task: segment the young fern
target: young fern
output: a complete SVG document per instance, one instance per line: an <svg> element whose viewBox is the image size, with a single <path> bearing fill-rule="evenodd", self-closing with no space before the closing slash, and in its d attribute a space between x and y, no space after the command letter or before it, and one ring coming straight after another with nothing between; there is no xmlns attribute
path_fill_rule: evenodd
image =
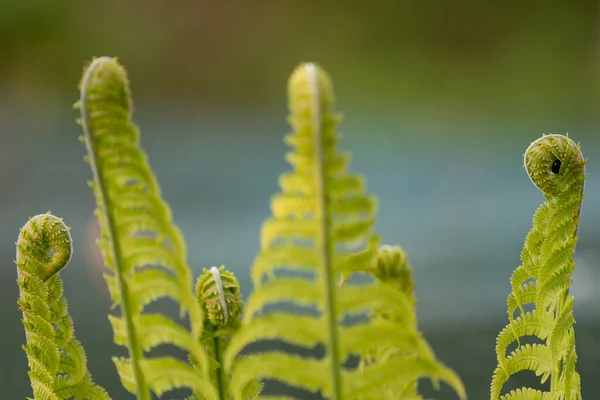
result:
<svg viewBox="0 0 600 400"><path fill-rule="evenodd" d="M411 379L404 380L381 387L373 394L372 400L395 400L400 399L423 400L418 393L418 377L431 378L436 389L439 378L443 379L454 388L459 397L466 398L466 393L462 382L457 374L438 361L428 343L418 330L416 314L416 298L414 294L415 286L412 277L412 272L405 252L398 246L383 245L379 248L371 263L367 264L364 272L374 277L378 282L392 285L400 294L404 296L411 309L410 313L402 315L392 310L377 308L373 310L372 317L375 322L384 324L393 323L401 324L404 328L395 334L404 340L404 346L390 345L387 337L380 338L381 344L361 360L361 368L375 363L386 363L394 359L402 359L406 361L406 372L408 376L411 372L411 366L415 359L425 359L432 368L431 375L427 374L422 375L418 374Z"/></svg>
<svg viewBox="0 0 600 400"><path fill-rule="evenodd" d="M59 273L70 261L72 254L72 239L68 228L60 218L49 213L38 215L30 219L21 229L17 243L16 262L18 270L18 284L20 292L19 306L22 311L27 343L24 347L30 368L29 375L35 400L85 399L94 400L105 400L110 398L104 389L94 383L88 370L86 356L83 348L74 335L73 322L68 312L67 302L63 295L63 287Z"/></svg>
<svg viewBox="0 0 600 400"><path fill-rule="evenodd" d="M579 375L575 370L576 361L573 308L574 297L569 294L572 273L575 266L573 259L576 244L585 177L585 161L578 145L565 135L545 135L531 144L525 153L524 161L527 172L532 181L543 193L546 200L534 213L533 226L526 238L521 257L522 263L511 276L512 291L507 300L509 323L498 335L496 347L498 366L494 372L491 387L491 400L498 400L503 386L513 374L523 370L531 370L541 377L541 384L550 379L549 391L526 388L514 390L500 398L504 400L527 399L531 400L552 399L581 400ZM533 336L539 339L540 343L521 345L520 339L525 336ZM507 355L507 347L516 341L519 347ZM534 305L533 311L525 311L524 305Z"/></svg>
<svg viewBox="0 0 600 400"><path fill-rule="evenodd" d="M333 92L330 80L325 71L311 63L298 66L289 80L290 121L294 132L286 137L286 143L295 149L286 157L295 170L280 177L281 194L274 197L271 206L273 217L263 224L261 235L261 249L254 262L251 274L255 289L246 302L243 325L232 339L225 353L224 367L232 376L230 385L234 400L244 399L242 390L248 382L260 378L269 378L312 391L318 391L332 399L373 399L385 385L399 385L423 376L446 378L447 371L429 358L392 358L386 362L368 364L361 369L345 367L344 362L351 355L366 357L383 344L404 349L412 344L404 342L405 323L413 317L412 306L392 282L377 282L339 287L334 282L337 276L363 271L377 253L376 239L371 232L376 208L375 199L364 194L364 183L361 177L346 173L350 155L337 153L336 147L340 139L335 130L341 117L333 113ZM323 343L327 352L324 359L306 358L276 351L250 354L236 360L241 350L254 341L273 339L308 348ZM392 313L399 319L371 320L350 325L341 323L343 317L367 312L374 309ZM267 312L264 308L280 302L291 302L304 307L316 306L321 313L317 316L276 311ZM289 272L283 276L277 273L282 270Z"/></svg>
<svg viewBox="0 0 600 400"><path fill-rule="evenodd" d="M150 390L157 395L178 387L188 387L199 397L209 400L220 398L209 378L209 363L202 344L197 340L202 332L204 315L192 291L192 275L187 265L185 245L179 230L172 222L170 210L161 197L158 184L147 163L147 157L139 146L139 132L131 119L131 99L126 72L114 59L103 57L94 59L84 74L81 84L81 98L77 105L81 110L81 122L88 154L87 158L95 178L91 185L97 201L96 215L101 225L101 238L99 242L106 265L113 271L113 275L105 275L113 302L121 308L121 317L109 315L116 343L127 347L129 358L113 358L125 389L137 395L138 400L150 400ZM144 312L144 308L154 300L169 297L180 305L182 317L187 311L192 332L162 314ZM195 360L197 368L171 357L152 357L145 353L166 342L186 351Z"/></svg>
<svg viewBox="0 0 600 400"><path fill-rule="evenodd" d="M224 265L219 268L215 267L208 269L203 269L203 273L198 278L196 286L196 295L203 309L205 317L204 329L200 341L204 345L211 360L211 379L216 385L221 399L231 399L231 393L229 387L229 377L223 369L223 356L230 339L241 326L240 316L243 309L243 302L241 298L239 283L232 272L226 271ZM257 381L251 381L247 386L243 394L244 399L256 399L263 386ZM191 364L195 364L193 359Z"/></svg>

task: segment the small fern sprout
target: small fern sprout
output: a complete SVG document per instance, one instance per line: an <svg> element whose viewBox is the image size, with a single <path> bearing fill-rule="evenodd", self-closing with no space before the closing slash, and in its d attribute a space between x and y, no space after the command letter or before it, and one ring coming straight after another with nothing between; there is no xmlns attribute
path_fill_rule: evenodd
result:
<svg viewBox="0 0 600 400"><path fill-rule="evenodd" d="M241 298L239 283L232 272L225 270L224 266L218 267L214 266L209 269L203 269L203 273L198 278L196 286L196 296L204 311L205 319L205 325L202 335L199 339L206 349L213 362L214 368L211 372L212 381L219 393L220 399L230 399L229 378L223 369L223 356L231 337L241 326L240 316L243 309L243 302ZM244 399L255 399L262 389L262 385L257 379L247 385L243 392ZM192 358L192 364L196 364Z"/></svg>
<svg viewBox="0 0 600 400"><path fill-rule="evenodd" d="M49 213L34 216L21 228L17 243L16 262L18 270L18 284L20 292L18 303L22 311L27 343L24 347L30 369L29 374L35 400L56 400L74 397L80 399L101 400L110 399L105 390L94 383L88 370L84 349L74 336L73 322L68 312L67 302L63 295L63 288L59 273L70 261L72 254L72 239L68 228L61 219Z"/></svg>
<svg viewBox="0 0 600 400"><path fill-rule="evenodd" d="M375 397L379 399L423 399L418 393L418 378L430 378L435 388L439 388L439 380L444 380L452 387L460 398L466 398L466 392L460 377L452 370L436 359L435 354L425 339L418 330L416 311L416 298L414 294L415 285L412 276L412 270L405 252L400 246L382 245L377 250L372 259L371 263L367 263L364 272L373 276L379 284L392 286L401 294L406 306L402 311L388 307L374 306L372 318L379 324L386 325L393 323L397 324L395 335L403 339L392 345L383 338L380 345L374 349L361 360L361 368L374 364L383 364L395 360L403 361L410 365L417 360L428 362L428 368L420 374L415 374L412 379L407 379L380 387Z"/></svg>
<svg viewBox="0 0 600 400"><path fill-rule="evenodd" d="M211 324L217 328L223 328L237 325L243 308L243 302L240 295L240 289L239 284L233 273L225 270L224 265L219 268L213 266L208 270L203 268L203 273L198 279L196 286L196 295L201 304L204 309L206 318L208 318Z"/></svg>
<svg viewBox="0 0 600 400"><path fill-rule="evenodd" d="M529 146L524 156L524 162L529 178L542 192L546 200L534 213L532 230L528 233L521 255L521 264L514 271L510 280L512 290L507 300L509 324L498 334L496 348L498 366L494 372L491 387L491 400L538 399L581 400L580 377L575 368L576 361L573 308L574 298L570 293L571 278L575 264L573 260L586 175L584 159L579 146L567 136L558 134L543 135ZM531 370L541 377L542 384L550 379L549 392L530 388L522 388L501 396L502 387L511 376L523 370ZM525 336L537 337L537 343L521 344L520 339ZM507 356L507 348L516 341L519 346ZM524 305L533 306L531 311L525 311Z"/></svg>

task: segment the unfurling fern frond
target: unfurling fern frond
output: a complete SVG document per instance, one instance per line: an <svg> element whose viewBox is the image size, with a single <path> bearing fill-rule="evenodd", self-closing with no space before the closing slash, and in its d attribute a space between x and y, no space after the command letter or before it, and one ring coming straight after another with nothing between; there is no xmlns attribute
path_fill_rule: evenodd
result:
<svg viewBox="0 0 600 400"><path fill-rule="evenodd" d="M377 308L373 310L372 317L375 322L383 324L396 323L402 325L403 329L395 334L402 338L405 345L399 345L400 341L396 342L390 341L391 337L384 337L378 338L381 344L361 360L361 368L379 363L384 364L394 360L411 360L417 358L426 360L429 365L433 366L432 371L438 371L431 376L435 387L438 387L438 378L444 379L453 387L460 396L464 396L465 392L464 386L456 373L437 360L428 343L418 330L416 315L416 298L414 294L415 286L412 277L412 271L405 252L398 246L383 245L379 248L371 263L366 264L363 272L373 276L379 283L392 285L405 299L410 312L406 314L400 314L394 309ZM428 373L407 380L395 382L381 387L370 397L374 400L423 399L418 393L418 377L429 377Z"/></svg>
<svg viewBox="0 0 600 400"><path fill-rule="evenodd" d="M74 336L73 322L68 312L67 302L63 295L63 287L59 273L70 261L72 254L72 241L69 229L62 220L49 213L38 215L30 219L21 229L17 243L16 263L18 268L18 283L20 291L19 305L22 311L27 343L24 347L30 369L29 374L35 400L85 399L94 400L110 399L104 389L94 383L88 370L84 349Z"/></svg>
<svg viewBox="0 0 600 400"><path fill-rule="evenodd" d="M123 386L137 396L138 400L150 400L150 390L159 395L176 387L186 387L207 399L217 399L217 393L210 381L208 359L202 346L197 339L201 334L204 315L192 292L193 280L186 258L185 244L179 230L172 222L170 210L161 197L158 184L147 163L147 157L139 146L139 131L131 119L131 99L126 72L114 59L103 57L94 60L84 74L81 85L81 120L88 157L95 181L91 183L97 202L96 214L101 226L101 237L99 243L106 265L114 272L106 277L112 300L121 308L121 316L110 316L115 342L128 348L130 358L114 358ZM187 312L190 320L191 332L173 320L160 314L144 312L144 308L151 302L166 296L174 300L181 306L182 315ZM152 357L145 353L166 342L186 351L197 362L198 368L169 357Z"/></svg>
<svg viewBox="0 0 600 400"><path fill-rule="evenodd" d="M294 131L285 140L295 150L286 157L295 170L280 176L281 193L273 198L271 206L273 217L265 222L262 228L260 251L251 270L255 289L248 299L242 327L232 339L225 354L224 368L232 373L231 386L234 399L242 400L245 384L258 378L273 379L312 391L319 391L331 399L373 399L386 385L400 385L423 376L447 379L447 371L429 357L393 357L386 362L372 363L360 369L344 366L349 356L366 357L383 344L396 348L408 349L419 355L423 354L420 344L404 335L414 316L411 304L392 282L376 282L338 287L334 281L339 275L347 276L365 269L377 252L377 240L372 233L376 204L373 198L364 194L364 182L361 177L346 173L350 155L337 153L336 147L340 139L335 130L340 117L332 112L334 103L332 85L326 72L310 62L296 69L289 81L290 122ZM235 360L241 351L254 340L279 340L307 348L320 344L325 345L326 355L322 360L274 351L250 354ZM266 310L271 304L289 302L306 307L316 306L320 314L295 314ZM366 313L374 310L397 315L398 319L370 319L351 324L342 323L344 317ZM455 389L465 398L462 388L455 385Z"/></svg>
<svg viewBox="0 0 600 400"><path fill-rule="evenodd" d="M502 388L511 375L523 370L531 370L541 377L541 384L550 379L550 391L540 391L528 388L506 394L500 399L531 399L576 400L581 399L579 374L574 370L576 361L573 308L574 298L569 294L572 274L575 265L573 258L576 242L585 178L585 161L578 145L565 135L545 135L531 144L524 155L526 170L533 183L543 192L546 200L535 213L532 228L526 238L521 257L522 263L514 272L511 278L512 291L508 298L508 309L509 323L499 334L496 347L498 366L494 372L491 387L491 400L497 400L500 396ZM520 339L525 336L538 337L540 343L520 345ZM516 341L520 347L507 355L507 348ZM533 305L532 311L525 311L523 305Z"/></svg>
<svg viewBox="0 0 600 400"><path fill-rule="evenodd" d="M239 283L232 272L225 270L225 266L203 269L203 273L198 277L196 285L196 296L203 309L205 317L204 330L199 339L206 349L211 360L211 380L215 383L221 399L230 399L229 378L223 368L223 356L231 338L241 326L240 316L243 309L243 302L241 298ZM255 399L263 387L257 380L248 384L244 392L244 399ZM195 366L195 360L191 360Z"/></svg>

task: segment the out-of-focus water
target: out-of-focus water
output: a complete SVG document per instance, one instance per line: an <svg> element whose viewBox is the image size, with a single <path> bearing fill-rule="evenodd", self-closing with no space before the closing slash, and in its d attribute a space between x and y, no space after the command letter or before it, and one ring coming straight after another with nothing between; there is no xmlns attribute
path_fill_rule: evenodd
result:
<svg viewBox="0 0 600 400"><path fill-rule="evenodd" d="M350 119L342 125L342 149L354 153L351 170L367 176L369 192L377 194L380 208L376 228L388 244L400 244L408 253L414 269L420 324L441 359L460 373L473 400L486 399L495 362L494 337L507 322L506 309L510 273L519 264L519 255L535 209L544 198L528 179L522 166L522 154L529 143L550 128L568 126L563 122L553 125L520 121L471 125L466 133L459 124L428 121L426 129L390 116ZM277 192L277 177L290 167L284 162L283 134L288 131L283 115L272 111L251 114L234 112L209 115L178 115L147 112L137 119L143 131L142 142L176 220L186 238L190 264L197 275L203 267L223 264L236 273L245 296L250 292L249 267L258 248L260 225L269 214L269 198ZM22 398L30 394L25 357L20 347L25 341L16 302L17 293L13 246L19 230L29 216L50 210L72 226L76 255L62 275L78 337L84 344L95 380L107 386L117 399L128 398L120 387L108 354L121 354L114 344L106 315L110 305L93 241L93 196L85 184L92 176L83 160L84 146L76 140L79 130L67 117L43 130L32 131L33 122L11 125L18 133L5 143L0 168L0 181L4 186L1 204L0 255L6 267L0 269L0 317L2 345L0 368L3 390L0 399ZM600 366L600 293L596 289L600 283L600 140L594 136L589 124L579 123L568 129L573 139L582 142L583 153L588 159L588 178L577 252L573 291L576 297L577 343L585 399L600 390L597 379ZM428 394L443 399L454 398L447 392Z"/></svg>

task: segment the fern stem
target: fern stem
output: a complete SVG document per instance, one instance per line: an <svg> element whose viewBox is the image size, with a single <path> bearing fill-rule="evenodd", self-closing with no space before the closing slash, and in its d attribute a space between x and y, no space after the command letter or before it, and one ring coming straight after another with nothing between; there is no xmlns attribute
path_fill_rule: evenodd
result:
<svg viewBox="0 0 600 400"><path fill-rule="evenodd" d="M220 345L221 337L217 336L216 333L218 329L215 325L209 323L210 329L210 333L212 336L212 345L211 352L213 357L217 362L217 367L215 371L215 383L220 400L226 400L226 396L223 373L223 356ZM219 270L215 265L209 270L213 277L218 295L219 302L221 306L223 315L223 322L226 326L229 314L223 288L223 284Z"/></svg>
<svg viewBox="0 0 600 400"><path fill-rule="evenodd" d="M216 386L219 397L222 400L226 400L226 395L224 386L223 373L223 359L220 346L220 342L221 338L215 335L214 336L214 331L216 331L213 326L213 347L212 351L215 359L218 363L215 373Z"/></svg>
<svg viewBox="0 0 600 400"><path fill-rule="evenodd" d="M90 121L90 116L87 103L89 87L97 68L103 64L111 61L110 57L99 57L92 62L85 73L81 86L81 96L80 100L82 129L84 133L89 160L97 190L100 205L99 210L103 213L108 241L109 251L114 264L115 277L121 296L121 311L125 322L128 346L130 353L137 400L150 400L150 392L141 369L140 362L143 356L141 345L137 340L136 329L134 324L132 307L129 301L130 296L123 269L120 264L122 257L120 246L116 239L115 225L112 214L108 209L108 197L99 172L98 163L93 145L94 141L89 127Z"/></svg>
<svg viewBox="0 0 600 400"><path fill-rule="evenodd" d="M328 347L332 384L331 388L333 400L342 400L341 368L339 360L339 342L338 338L336 296L334 280L334 269L332 261L333 243L331 239L331 223L329 213L329 200L327 182L326 155L324 149L321 115L321 97L319 87L319 81L316 66L308 62L305 67L312 93L312 127L314 136L315 152L315 173L317 185L317 213L316 217L320 224L319 232L316 245L321 251L322 273L321 277L325 295L325 312L328 340Z"/></svg>

